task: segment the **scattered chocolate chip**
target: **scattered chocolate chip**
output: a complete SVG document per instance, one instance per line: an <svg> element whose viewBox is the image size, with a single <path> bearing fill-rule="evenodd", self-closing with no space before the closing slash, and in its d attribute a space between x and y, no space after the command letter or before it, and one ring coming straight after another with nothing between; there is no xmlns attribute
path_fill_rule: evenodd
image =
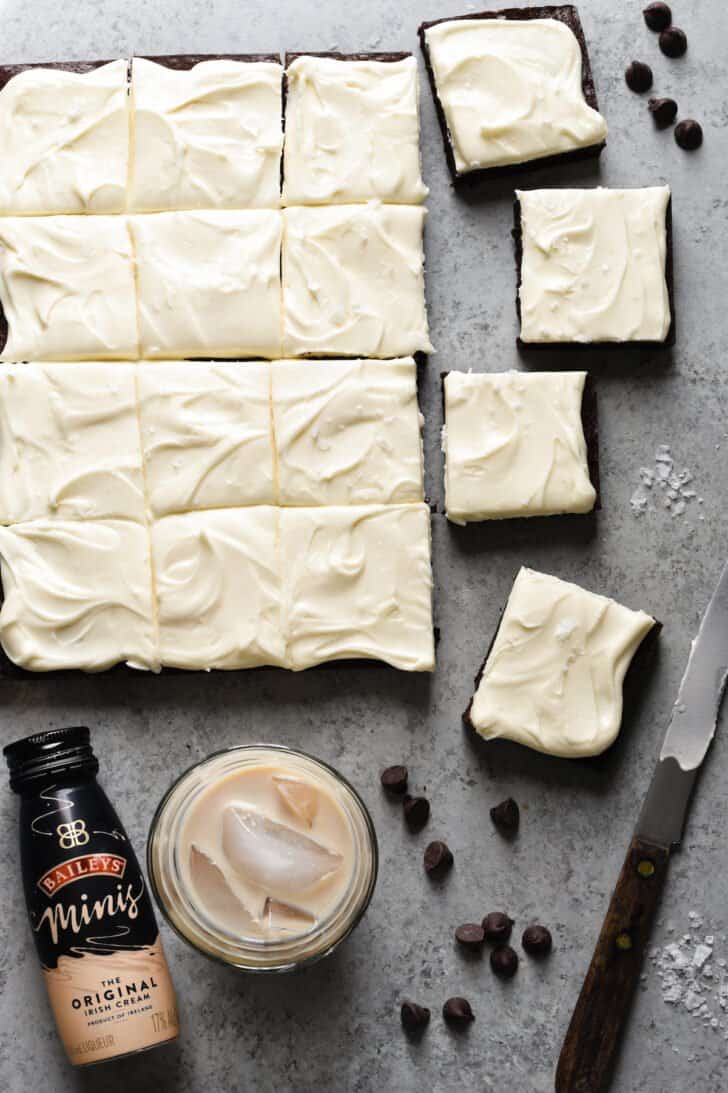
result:
<svg viewBox="0 0 728 1093"><path fill-rule="evenodd" d="M408 771L406 766L402 765L395 765L387 768L381 773L380 780L383 788L389 792L397 795L404 794L407 788L408 776Z"/></svg>
<svg viewBox="0 0 728 1093"><path fill-rule="evenodd" d="M633 61L628 66L625 72L625 79L628 87L633 91L637 93L642 93L647 91L652 87L653 79L652 69L645 63L638 61Z"/></svg>
<svg viewBox="0 0 728 1093"><path fill-rule="evenodd" d="M701 146L703 141L703 135L702 128L698 122L692 119L684 119L677 124L674 133L676 142L683 150L695 150Z"/></svg>
<svg viewBox="0 0 728 1093"><path fill-rule="evenodd" d="M491 912L483 918L482 923L485 939L492 943L502 944L508 941L511 935L513 921L507 914L500 912Z"/></svg>
<svg viewBox="0 0 728 1093"><path fill-rule="evenodd" d="M448 846L443 841L434 841L429 843L424 852L424 867L427 873L435 877L441 876L447 872L453 864L453 856Z"/></svg>
<svg viewBox="0 0 728 1093"><path fill-rule="evenodd" d="M670 98L650 98L648 102L648 108L658 128L665 128L669 126L674 122L677 112L678 107L676 101Z"/></svg>
<svg viewBox="0 0 728 1093"><path fill-rule="evenodd" d="M472 951L479 951L482 947L485 936L484 931L482 926L476 923L467 923L458 927L455 932L455 937L459 944Z"/></svg>
<svg viewBox="0 0 728 1093"><path fill-rule="evenodd" d="M403 804L405 820L410 830L414 832L419 831L427 823L430 813L430 808L429 801L423 797L414 797L409 795L405 795Z"/></svg>
<svg viewBox="0 0 728 1093"><path fill-rule="evenodd" d="M665 55L671 58L677 58L684 55L688 47L687 36L683 30L674 26L669 26L660 32L659 43L660 48Z"/></svg>
<svg viewBox="0 0 728 1093"><path fill-rule="evenodd" d="M539 925L533 925L526 928L522 936L522 945L525 951L531 956L540 957L548 955L551 951L552 947L552 937L550 932L546 927Z"/></svg>
<svg viewBox="0 0 728 1093"><path fill-rule="evenodd" d="M421 1031L428 1025L430 1018L430 1010L413 1002L406 1001L401 1004L401 1022L406 1031L412 1033L416 1033Z"/></svg>
<svg viewBox="0 0 728 1093"><path fill-rule="evenodd" d="M490 961L491 967L494 973L500 977L506 979L512 978L515 974L518 968L518 956L514 949L508 945L500 945L491 952Z"/></svg>
<svg viewBox="0 0 728 1093"><path fill-rule="evenodd" d="M506 832L514 832L519 828L520 814L518 804L511 798L509 798L490 809L490 815L492 820L496 827Z"/></svg>
<svg viewBox="0 0 728 1093"><path fill-rule="evenodd" d="M648 28L653 31L660 31L668 27L672 21L672 15L670 7L665 2L655 2L649 4L643 11L644 20Z"/></svg>
<svg viewBox="0 0 728 1093"><path fill-rule="evenodd" d="M467 999L460 997L453 997L446 1000L443 1006L443 1017L449 1023L457 1025L465 1025L471 1022L475 1019L471 1006Z"/></svg>

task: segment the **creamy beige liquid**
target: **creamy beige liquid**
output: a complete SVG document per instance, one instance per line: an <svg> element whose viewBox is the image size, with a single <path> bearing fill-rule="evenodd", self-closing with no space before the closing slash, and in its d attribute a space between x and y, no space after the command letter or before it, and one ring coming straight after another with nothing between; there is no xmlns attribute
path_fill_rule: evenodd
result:
<svg viewBox="0 0 728 1093"><path fill-rule="evenodd" d="M354 834L344 811L322 779L283 764L258 763L226 774L203 789L190 805L177 837L177 857L181 886L188 901L214 927L235 938L273 941L304 936L330 915L345 896L352 880L356 856Z"/></svg>

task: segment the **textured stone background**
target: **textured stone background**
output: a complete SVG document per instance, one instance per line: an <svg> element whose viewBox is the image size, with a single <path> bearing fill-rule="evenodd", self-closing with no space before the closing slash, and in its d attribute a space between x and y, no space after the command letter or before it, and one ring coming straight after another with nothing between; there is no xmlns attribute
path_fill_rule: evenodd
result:
<svg viewBox="0 0 728 1093"><path fill-rule="evenodd" d="M679 342L673 354L584 353L597 381L602 426L603 510L595 520L495 524L456 530L434 516L435 610L442 633L437 674L429 681L376 666L367 671L343 667L296 676L270 672L233 676L6 684L1 689L3 743L28 732L81 720L92 726L104 781L141 854L154 807L172 778L192 761L226 745L262 739L300 745L335 764L356 783L371 806L381 841L382 875L368 916L338 956L298 977L252 979L207 962L164 931L185 1027L179 1045L83 1074L67 1068L47 1007L20 895L16 846L16 800L0 792L3 838L0 859L0 1088L8 1093L85 1090L193 1093L416 1090L539 1093L552 1089L555 1059L660 742L693 634L728 548L725 459L728 452L726 360L727 245L725 48L728 14L722 5L675 3L675 19L689 32L690 50L681 61L667 61L642 23L639 2L581 0L581 9L610 138L599 168L536 173L527 184L672 184L674 197ZM476 748L463 734L459 715L516 570L526 562L655 613L665 621L660 657L615 749L599 763L567 763L505 745ZM468 9L468 0L379 0L351 6L331 0L280 0L275 5L232 0L70 0L0 1L2 61L111 57L121 54L296 49L415 49L418 22ZM427 233L428 297L436 355L422 378L429 495L441 504L439 371L452 368L495 370L530 365L516 351L511 242L511 182L499 182L478 201L465 202L451 193L428 87L422 84L424 171L431 190ZM664 1002L651 972L638 996L614 1089L619 1093L717 1093L725 1088L726 1040ZM656 940L664 943L669 919L683 932L691 908L702 912L707 933L726 931L727 738L717 740L693 810L684 850L675 858ZM557 950L545 967L524 961L514 982L496 982L485 961L467 960L454 949L453 926L495 908L508 909L521 927L534 916L553 926ZM642 466L663 442L693 471L704 505L677 519L658 509L637 520L628 506ZM635 54L654 65L657 93L675 95L684 115L700 117L707 137L702 151L689 157L652 126L643 100L626 91L621 72ZM428 830L412 838L377 786L380 767L402 759L432 799L433 811ZM422 874L421 851L429 837L446 837L457 859L448 883L434 888ZM397 1006L406 994L433 1008L431 1027L420 1045L411 1046L400 1032ZM492 829L487 809L510 793L524 806L521 834L512 846ZM478 1018L467 1035L454 1036L442 1024L438 1008L454 992L470 996Z"/></svg>

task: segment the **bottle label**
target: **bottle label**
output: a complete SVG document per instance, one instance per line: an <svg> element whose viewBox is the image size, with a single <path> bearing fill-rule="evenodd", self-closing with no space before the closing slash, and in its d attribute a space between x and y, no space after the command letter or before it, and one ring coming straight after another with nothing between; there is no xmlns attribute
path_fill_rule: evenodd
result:
<svg viewBox="0 0 728 1093"><path fill-rule="evenodd" d="M36 797L23 799L21 841L25 889L30 919L59 1033L72 1063L84 1065L143 1049L176 1037L178 1030L175 997L145 880L124 830L100 786L94 781L75 787L46 786Z"/></svg>

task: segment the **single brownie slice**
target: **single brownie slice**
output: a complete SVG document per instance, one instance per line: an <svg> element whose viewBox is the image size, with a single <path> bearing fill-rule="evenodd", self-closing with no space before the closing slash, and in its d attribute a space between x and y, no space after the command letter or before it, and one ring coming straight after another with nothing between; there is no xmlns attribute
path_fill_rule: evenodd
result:
<svg viewBox="0 0 728 1093"><path fill-rule="evenodd" d="M54 214L122 213L126 207L129 152L128 62L123 59L110 62L84 62L35 65L0 65L0 215L21 215L36 216Z"/></svg>
<svg viewBox="0 0 728 1093"><path fill-rule="evenodd" d="M130 184L129 210L140 212L202 208L277 208L280 203L280 172L282 144L282 66L278 58L216 57L133 57L131 75L134 153Z"/></svg>
<svg viewBox="0 0 728 1093"><path fill-rule="evenodd" d="M422 202L428 193L421 176L419 138L418 77L416 60L409 54L378 54L350 56L333 54L288 54L287 58L283 200L287 204L339 204L379 200L390 203L414 204Z"/></svg>
<svg viewBox="0 0 728 1093"><path fill-rule="evenodd" d="M586 372L540 373L505 372L493 374L450 372L443 379L445 421L442 443L445 460L445 487L447 518L461 525L471 521L591 512L597 501L597 483L590 478L590 468L597 468L596 458L589 459L588 438L596 448L596 398L584 399Z"/></svg>
<svg viewBox="0 0 728 1093"><path fill-rule="evenodd" d="M671 344L674 340L670 190L667 186L636 189L565 189L516 191L515 220L516 259L518 274L517 308L521 323L520 342L530 344Z"/></svg>
<svg viewBox="0 0 728 1093"><path fill-rule="evenodd" d="M569 4L478 13L423 23L418 31L442 131L448 165L456 182L487 174L494 175L552 163L598 156L606 143L607 127L598 107L585 39L576 8Z"/></svg>
<svg viewBox="0 0 728 1093"><path fill-rule="evenodd" d="M616 740L622 721L623 685L628 668L643 640L657 624L651 616L622 606L612 600L565 581L524 567L517 576L493 643L476 680L476 689L463 720L486 740L505 738L551 755L567 758L595 756L607 749Z"/></svg>

